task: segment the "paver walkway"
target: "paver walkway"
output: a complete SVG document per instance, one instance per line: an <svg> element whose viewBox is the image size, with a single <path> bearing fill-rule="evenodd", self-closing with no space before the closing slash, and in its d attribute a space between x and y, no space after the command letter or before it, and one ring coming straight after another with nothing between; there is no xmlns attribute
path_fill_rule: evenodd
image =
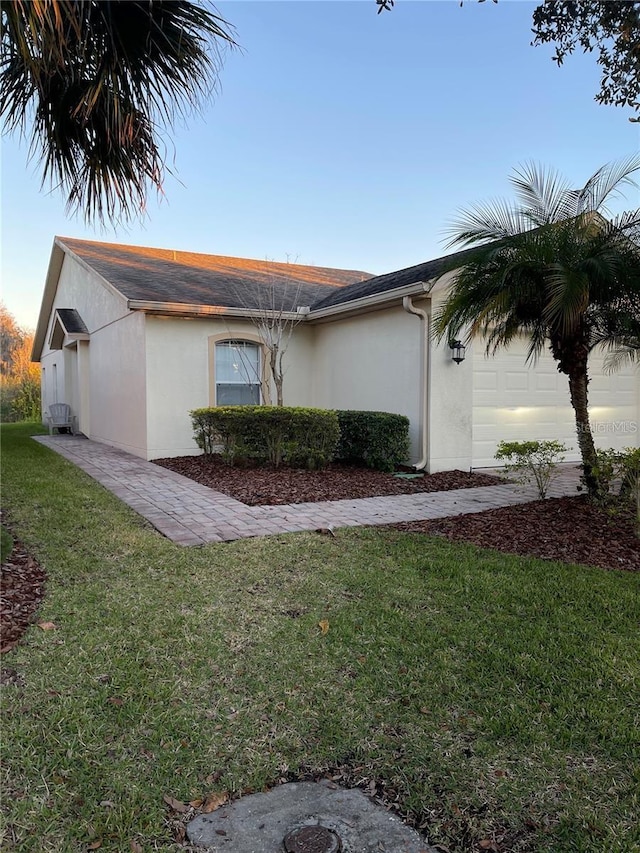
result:
<svg viewBox="0 0 640 853"><path fill-rule="evenodd" d="M104 444L73 435L34 436L37 441L74 463L131 507L171 540L182 545L196 545L278 533L351 526L376 525L438 518L528 502L537 498L535 487L505 484L439 492L272 506L249 506L176 473ZM552 497L575 494L579 479L578 469L573 465L566 465L549 490Z"/></svg>

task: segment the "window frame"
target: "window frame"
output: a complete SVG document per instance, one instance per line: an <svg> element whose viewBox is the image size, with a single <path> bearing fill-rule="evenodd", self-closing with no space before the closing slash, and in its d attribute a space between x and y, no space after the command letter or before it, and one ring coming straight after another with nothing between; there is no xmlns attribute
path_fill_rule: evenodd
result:
<svg viewBox="0 0 640 853"><path fill-rule="evenodd" d="M213 407L218 407L218 384L234 384L232 383L219 383L217 380L216 345L235 342L257 346L260 375L258 383L236 383L245 387L251 384L258 385L260 402L262 406L267 398L266 390L268 362L266 358L265 347L260 337L256 333L242 331L235 334L231 331L209 336L208 340L209 358L209 404Z"/></svg>

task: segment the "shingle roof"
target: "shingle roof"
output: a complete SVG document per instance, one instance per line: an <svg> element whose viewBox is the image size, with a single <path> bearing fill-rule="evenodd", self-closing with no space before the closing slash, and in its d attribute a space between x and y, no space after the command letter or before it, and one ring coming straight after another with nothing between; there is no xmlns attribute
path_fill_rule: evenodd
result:
<svg viewBox="0 0 640 853"><path fill-rule="evenodd" d="M59 242L84 261L129 300L257 309L263 308L268 285L274 284L278 309L293 310L299 306L308 306L346 286L371 277L370 273L354 270L347 270L210 255L170 250L88 241L69 238L58 238Z"/></svg>
<svg viewBox="0 0 640 853"><path fill-rule="evenodd" d="M359 281L323 296L312 305L312 309L316 310L346 303L358 299L377 294L395 290L412 284L429 281L441 273L445 265L453 260L460 259L470 252L468 249L393 272Z"/></svg>
<svg viewBox="0 0 640 853"><path fill-rule="evenodd" d="M89 334L87 327L76 309L61 309L57 309L57 313L67 334Z"/></svg>

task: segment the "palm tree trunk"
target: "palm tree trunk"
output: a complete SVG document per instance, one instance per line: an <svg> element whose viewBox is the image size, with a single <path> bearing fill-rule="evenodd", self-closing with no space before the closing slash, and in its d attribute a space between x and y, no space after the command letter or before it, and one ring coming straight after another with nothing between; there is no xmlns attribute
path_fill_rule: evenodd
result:
<svg viewBox="0 0 640 853"><path fill-rule="evenodd" d="M590 425L588 407L588 374L586 358L574 364L568 375L571 403L574 410L576 424L578 444L582 460L585 482L590 498L597 498L600 494L600 486L596 471L597 465L597 455Z"/></svg>

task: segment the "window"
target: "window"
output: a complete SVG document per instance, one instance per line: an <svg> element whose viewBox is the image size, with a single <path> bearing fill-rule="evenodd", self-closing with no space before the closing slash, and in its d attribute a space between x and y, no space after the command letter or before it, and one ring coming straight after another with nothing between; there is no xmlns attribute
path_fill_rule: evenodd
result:
<svg viewBox="0 0 640 853"><path fill-rule="evenodd" d="M216 405L258 405L261 401L261 353L260 348L257 344L246 341L234 340L230 340L217 343L215 349Z"/></svg>

